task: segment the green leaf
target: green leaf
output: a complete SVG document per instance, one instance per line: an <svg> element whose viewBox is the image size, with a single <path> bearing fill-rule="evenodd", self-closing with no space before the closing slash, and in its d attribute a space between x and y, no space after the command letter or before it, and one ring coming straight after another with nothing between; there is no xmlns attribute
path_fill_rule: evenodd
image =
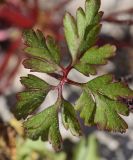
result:
<svg viewBox="0 0 133 160"><path fill-rule="evenodd" d="M64 125L64 126L67 130L69 128L71 132L74 136L79 136L81 135L81 131L80 126L78 120L76 116L76 113L73 106L68 102L64 100L62 103L62 113L61 111L62 117L62 121Z"/></svg>
<svg viewBox="0 0 133 160"><path fill-rule="evenodd" d="M96 64L100 65L98 64L103 64L107 63L108 57L109 59L112 55L113 57L116 50L116 47L112 45L107 45L109 44L105 45L99 48L98 47L94 47L85 52L85 53L81 59L82 62L90 64Z"/></svg>
<svg viewBox="0 0 133 160"><path fill-rule="evenodd" d="M85 14L82 8L78 8L77 13L77 25L78 33L79 37L83 40L85 32L86 26L86 19Z"/></svg>
<svg viewBox="0 0 133 160"><path fill-rule="evenodd" d="M86 156L86 160L100 160L101 159L99 155L99 149L98 142L95 136L94 135L90 135L87 140L88 144L87 152Z"/></svg>
<svg viewBox="0 0 133 160"><path fill-rule="evenodd" d="M28 88L27 89L27 90L18 94L17 97L18 97L18 101L16 107L16 115L18 119L22 118L26 118L26 117L37 109L42 103L45 99L45 98L49 91L51 87L50 85L49 85L41 79L33 75L28 75L28 77L21 77L21 83Z"/></svg>
<svg viewBox="0 0 133 160"><path fill-rule="evenodd" d="M45 39L41 31L37 30L36 32L33 30L24 30L23 34L25 41L26 39L26 44L28 44L28 46L36 48L41 48L46 49L47 48L46 45Z"/></svg>
<svg viewBox="0 0 133 160"><path fill-rule="evenodd" d="M60 50L55 41L52 37L48 36L46 39L46 43L51 56L56 63L56 64L60 64Z"/></svg>
<svg viewBox="0 0 133 160"><path fill-rule="evenodd" d="M87 63L81 62L79 64L78 62L75 66L75 69L82 73L83 74L87 76L90 75L88 74L95 75L96 74L96 70L94 65L91 65Z"/></svg>
<svg viewBox="0 0 133 160"><path fill-rule="evenodd" d="M78 50L82 53L83 53L88 49L94 45L96 43L97 37L99 33L101 28L101 24L99 24L103 14L103 12L98 12L100 8L100 0L86 0L85 8L86 22L86 26L84 34L84 38L80 46L80 50Z"/></svg>
<svg viewBox="0 0 133 160"><path fill-rule="evenodd" d="M93 47L86 51L85 53L80 60L75 66L75 70L76 69L80 72L86 75L87 77L90 73L92 75L96 74L96 65L102 65L107 63L108 58L112 57L112 55L113 57L116 49L116 47L112 45L105 45L99 48L97 47Z"/></svg>
<svg viewBox="0 0 133 160"><path fill-rule="evenodd" d="M52 73L58 70L60 70L60 68L55 64L50 64L49 62L40 60L41 59L29 58L25 60L24 60L23 64L25 68L30 69L32 73L33 72L39 72L48 73Z"/></svg>
<svg viewBox="0 0 133 160"><path fill-rule="evenodd" d="M122 133L125 132L128 127L126 123L119 115L123 113L126 117L128 114L128 110L127 106L125 106L122 104L118 102L116 102L105 97L101 95L95 95L97 108L96 110L94 122L95 121L96 125L97 124L100 129L105 129L110 131L114 131L118 132L117 131ZM120 112L122 111L122 113Z"/></svg>
<svg viewBox="0 0 133 160"><path fill-rule="evenodd" d="M120 97L129 98L133 96L133 91L129 89L126 85L120 82L114 82L113 84L112 80L113 81L112 75L108 75L110 74L106 75L100 76L88 82L86 86L92 91L97 94L98 93L108 97L111 99L116 100L118 100Z"/></svg>
<svg viewBox="0 0 133 160"><path fill-rule="evenodd" d="M98 151L98 143L96 137L93 135L90 136L86 138L82 138L78 144L77 144L75 149L74 151L74 155L73 160L83 160L81 159L86 160L100 160L100 157Z"/></svg>
<svg viewBox="0 0 133 160"><path fill-rule="evenodd" d="M21 77L21 81L20 79L21 82L26 88L31 89L37 89L44 90L48 88L49 88L49 84L46 83L46 82L39 78L34 75L28 74L28 77Z"/></svg>
<svg viewBox="0 0 133 160"><path fill-rule="evenodd" d="M99 23L102 16L102 12L98 12L100 7L100 1L94 0L87 0L86 3L85 7L85 11L81 8L78 9L76 15L77 21L68 13L67 12L64 18L64 29L65 35L69 50L71 54L72 58L72 62L73 64L75 63L77 59L79 59L81 55L83 55L84 52L95 44L97 37L97 36L99 33L101 26Z"/></svg>
<svg viewBox="0 0 133 160"><path fill-rule="evenodd" d="M89 26L89 28L87 28L88 32L87 30L85 34L86 36L85 35L84 39L81 45L80 46L80 50L79 48L80 53L84 53L87 49L91 48L96 42L97 38L101 28L101 24L98 24L94 26Z"/></svg>
<svg viewBox="0 0 133 160"><path fill-rule="evenodd" d="M26 138L22 140L22 138L18 138L17 141L16 159L21 160L29 160L33 159L35 160L37 155L37 157L40 157L38 158L45 160L43 159L52 160L66 160L66 156L65 152L59 152L59 153L52 151L49 149L48 150L47 144L43 144L45 143L39 139L40 140L34 141L30 139L26 139ZM35 152L35 156L33 156L34 154Z"/></svg>
<svg viewBox="0 0 133 160"><path fill-rule="evenodd" d="M87 24L90 24L88 25L93 24L94 17L97 15L101 4L100 5L100 0L86 0L85 9L86 18Z"/></svg>
<svg viewBox="0 0 133 160"><path fill-rule="evenodd" d="M86 125L93 125L94 123L93 121L94 117L93 115L95 111L95 103L92 98L90 94L88 92L84 91L83 92L80 97L76 103L75 108L76 110L80 111L80 116L83 120L84 119L85 126Z"/></svg>
<svg viewBox="0 0 133 160"><path fill-rule="evenodd" d="M39 58L46 61L50 62L49 66L52 63L58 64L59 66L60 62L60 51L55 41L52 37L48 36L45 40L45 38L42 33L41 31L37 30L36 32L32 30L27 30L24 32L24 36L26 43L29 45L25 48L25 52L30 56Z"/></svg>
<svg viewBox="0 0 133 160"><path fill-rule="evenodd" d="M44 91L28 91L22 92L18 94L18 102L16 108L16 115L18 119L23 118L25 118L34 111L41 105L45 98L48 92L48 90Z"/></svg>
<svg viewBox="0 0 133 160"><path fill-rule="evenodd" d="M75 107L75 109L79 111L80 113L80 117L84 119L86 125L96 125L101 129L103 129L111 131L125 132L128 126L127 125L125 121L121 118L119 114L126 116L130 113L129 112L128 108L126 105L119 101L120 97L133 97L133 91L132 91L126 86L119 82L113 82L112 80L112 76L110 75L105 75L94 79L85 84L83 88L83 92L79 99L77 101Z"/></svg>
<svg viewBox="0 0 133 160"><path fill-rule="evenodd" d="M64 29L65 35L69 49L71 53L73 61L75 61L77 52L78 52L79 42L77 32L77 28L74 18L68 13L67 12L64 18Z"/></svg>
<svg viewBox="0 0 133 160"><path fill-rule="evenodd" d="M54 149L58 151L61 147L61 137L59 129L58 118L58 113L55 105L52 106L46 109L40 113L28 119L24 124L24 126L27 132L28 137L34 140L37 140L40 136L41 138L41 139L45 141L45 140L49 139L50 142L54 148Z"/></svg>
<svg viewBox="0 0 133 160"><path fill-rule="evenodd" d="M51 58L50 55L48 51L48 50L45 49L44 51L44 48L39 48L31 47L27 47L27 49L26 47L24 51L28 54L28 55L32 57L39 58L46 61L47 60L49 60L50 62Z"/></svg>
<svg viewBox="0 0 133 160"><path fill-rule="evenodd" d="M86 140L83 136L81 139L74 149L73 158L72 160L78 160L85 159L87 150L86 148L87 148L86 144ZM88 159L87 158L87 160L88 160Z"/></svg>

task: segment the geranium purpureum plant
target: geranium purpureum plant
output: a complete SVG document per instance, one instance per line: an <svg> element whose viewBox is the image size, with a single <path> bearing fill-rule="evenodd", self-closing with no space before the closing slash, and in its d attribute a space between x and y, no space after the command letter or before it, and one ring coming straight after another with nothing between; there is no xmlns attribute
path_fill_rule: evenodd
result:
<svg viewBox="0 0 133 160"><path fill-rule="evenodd" d="M87 76L96 75L97 66L106 64L109 58L115 55L116 47L108 44L100 47L95 45L101 28L100 22L103 14L103 12L99 11L100 5L100 0L86 0L85 9L79 8L76 13L76 19L68 13L66 13L63 20L65 37L71 56L71 60L67 67L61 66L61 52L54 39L50 36L44 37L42 32L38 30L24 30L24 37L27 47L24 49L28 56L23 63L26 68L31 70L31 72L42 72L52 76L60 81L57 86L50 85L42 79L30 74L26 77L21 77L21 82L26 88L26 90L18 94L18 100L16 108L16 115L18 119L24 118L25 120L23 124L28 137L36 141L40 136L42 140L49 140L55 150L60 150L62 140L59 127L58 113L61 112L62 122L65 128L70 130L74 136L80 136L82 133L80 124L77 118L77 112L80 112L80 117L84 120L84 124L88 126L92 126L96 125L99 129L124 133L128 127L125 121L121 117L120 115L128 116L129 110L127 106L120 100L123 98L133 98L133 91L131 90L123 83L114 81L112 75L106 75L100 76L91 80L86 83L82 83L69 79L68 75L71 70L75 69L83 74ZM75 85L82 89L82 94L76 102L74 106L63 97L62 91L65 84ZM39 113L34 115L33 113L35 112L45 99L50 90L58 90L58 97L56 102L54 105L50 106ZM30 118L26 118L31 114L33 114Z"/></svg>

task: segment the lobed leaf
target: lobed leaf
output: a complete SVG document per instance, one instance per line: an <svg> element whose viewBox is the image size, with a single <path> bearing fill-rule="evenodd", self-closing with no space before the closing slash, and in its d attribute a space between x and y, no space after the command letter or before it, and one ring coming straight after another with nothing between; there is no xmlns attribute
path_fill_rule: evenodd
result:
<svg viewBox="0 0 133 160"><path fill-rule="evenodd" d="M54 105L46 109L40 113L28 119L24 124L24 126L27 132L28 137L34 140L37 140L40 136L41 138L41 139L45 141L45 140L49 139L50 142L56 151L58 151L60 149L61 145L61 137L59 129L58 118L58 113L55 106Z"/></svg>
<svg viewBox="0 0 133 160"><path fill-rule="evenodd" d="M25 49L25 51L28 55L33 57L35 58L39 58L46 61L50 62L49 65L53 64L54 63L59 65L60 63L60 52L59 48L56 43L54 39L53 38L49 36L45 39L45 38L42 33L41 31L37 30L36 32L32 30L26 30L24 33L24 37L26 42L28 45Z"/></svg>
<svg viewBox="0 0 133 160"><path fill-rule="evenodd" d="M96 24L98 25L91 26L90 25L88 29L87 27L87 30L85 34L87 36L85 36L83 41L80 46L79 52L82 53L79 55L83 55L81 54L83 53L88 49L90 48L96 43L97 37L99 33L101 28L101 24Z"/></svg>
<svg viewBox="0 0 133 160"><path fill-rule="evenodd" d="M22 92L18 94L18 101L16 107L16 115L18 119L22 118L26 118L27 116L33 112L41 105L45 98L48 92L48 90L44 91L40 91L41 90L37 91L28 91Z"/></svg>
<svg viewBox="0 0 133 160"><path fill-rule="evenodd" d="M79 41L77 33L77 28L74 18L68 13L66 13L66 14L63 21L64 23L64 30L66 39L69 49L70 50L73 61L77 60L76 59L76 55L78 51L79 43Z"/></svg>
<svg viewBox="0 0 133 160"><path fill-rule="evenodd" d="M28 54L28 55L32 57L39 58L46 61L47 60L49 60L50 62L51 58L49 52L45 49L44 51L44 48L39 48L31 47L27 47L27 49L26 47L24 51Z"/></svg>
<svg viewBox="0 0 133 160"><path fill-rule="evenodd" d="M77 24L78 36L83 40L85 32L86 26L86 19L85 14L82 8L78 8L76 15L77 15Z"/></svg>
<svg viewBox="0 0 133 160"><path fill-rule="evenodd" d="M133 91L132 91L121 83L117 82L112 82L112 76L110 75L105 75L94 79L88 82L83 88L83 92L79 99L77 101L75 107L75 109L79 111L80 113L80 117L84 119L85 124L88 125L93 126L91 125L96 125L101 129L109 130L110 131L125 132L128 127L125 121L121 118L119 114L126 116L129 114L129 110L127 106L119 101L119 97L133 97Z"/></svg>
<svg viewBox="0 0 133 160"><path fill-rule="evenodd" d="M94 115L93 115L95 111L95 103L92 98L90 94L88 92L84 91L83 92L80 97L77 101L75 107L76 110L80 111L80 116L83 120L84 119L85 126L86 125L92 125L94 124L93 119L94 119Z"/></svg>
<svg viewBox="0 0 133 160"><path fill-rule="evenodd" d="M117 100L121 97L129 98L133 96L133 92L132 90L128 88L129 87L120 82L114 82L113 84L112 80L113 81L112 75L108 75L110 74L106 75L100 76L92 80L87 83L87 88L88 86L90 90L97 94L101 94L110 98L110 99Z"/></svg>
<svg viewBox="0 0 133 160"><path fill-rule="evenodd" d="M115 51L116 51L116 47L112 45L106 44L108 45L105 45L99 48L98 47L94 47L85 52L85 53L81 59L81 63L82 62L90 64L94 64L93 65L95 64L100 65L98 64L103 64L107 63L108 58L109 58L114 55Z"/></svg>
<svg viewBox="0 0 133 160"><path fill-rule="evenodd" d="M28 77L21 77L21 80L20 80L23 85L28 89L36 89L45 90L49 88L49 84L46 83L46 82L39 78L34 75L28 74Z"/></svg>
<svg viewBox="0 0 133 160"><path fill-rule="evenodd" d="M85 11L81 8L78 9L76 15L77 21L68 13L65 15L63 23L64 23L64 29L65 35L69 50L71 54L72 58L72 62L74 65L76 61L84 52L95 44L97 37L97 36L99 33L101 26L99 23L102 16L102 12L98 12L100 7L100 0L87 0L86 3L85 7Z"/></svg>
<svg viewBox="0 0 133 160"><path fill-rule="evenodd" d="M62 111L61 113L62 117L62 121L64 125L64 126L67 130L69 128L71 132L74 136L79 136L81 135L81 131L80 126L78 120L76 116L76 113L72 105L68 102L64 100L62 103Z"/></svg>
<svg viewBox="0 0 133 160"><path fill-rule="evenodd" d="M89 24L93 24L93 20L94 18L97 14L99 10L101 3L100 5L100 0L86 0L85 9L85 11L87 23L87 24L91 25Z"/></svg>
<svg viewBox="0 0 133 160"><path fill-rule="evenodd" d="M75 65L75 69L82 73L83 74L87 76L91 74L91 75L95 75L96 74L96 70L94 65L91 65L87 63L81 62L83 63L78 63Z"/></svg>
<svg viewBox="0 0 133 160"><path fill-rule="evenodd" d="M46 44L45 40L46 41L41 31L37 30L36 32L33 30L24 30L23 34L25 41L26 39L26 44L31 47L37 48L41 48L46 49L47 48L45 42Z"/></svg>
<svg viewBox="0 0 133 160"><path fill-rule="evenodd" d="M80 126L76 114L76 110L80 112L80 117L83 118L86 125L97 125L101 129L109 130L112 131L125 132L128 126L127 126L126 122L122 119L120 115L128 116L129 112L128 107L119 100L122 98L129 98L133 97L133 92L126 86L119 82L114 82L111 75L105 75L94 79L83 85L81 85L83 92L79 98L76 103L75 108L68 102L66 101L60 96L55 104L46 109L24 122L24 126L26 130L29 137L35 140L41 137L42 140L46 140L49 139L55 149L59 150L61 146L61 137L59 129L58 114L60 107L61 109L61 114L63 123L65 128L70 130L73 135L79 136L81 132ZM63 78L62 76L61 81L57 87L59 92L61 92L61 88L65 82L73 82L66 79L68 73L69 67L76 69L87 76L91 74L96 74L96 65L100 65L105 64L110 57L113 56L116 48L111 45L107 45L100 47L92 47L95 43L101 27L100 22L103 13L99 12L100 4L100 0L86 0L85 9L79 8L76 14L76 20L68 13L65 14L64 21L63 20L65 36L72 59L72 64L64 71L63 69ZM38 72L49 73L53 73L61 70L60 63L60 51L56 43L53 38L48 36L46 40L41 31L25 30L24 33L24 37L26 41L27 47L25 50L29 57L23 62L24 66L32 71ZM33 75L28 75L28 77L21 77L21 83L26 87L26 91L22 92L18 94L18 100L16 109L17 113L16 114L18 118L25 118L33 113L43 102L45 98L49 91L52 87L41 79ZM62 93L57 94L61 95ZM58 75L61 77L62 75Z"/></svg>
<svg viewBox="0 0 133 160"><path fill-rule="evenodd" d="M48 73L52 73L58 70L60 70L60 68L55 64L50 64L49 62L40 60L41 59L29 58L25 60L24 60L23 64L25 68L30 69L32 73L33 72L39 72Z"/></svg>
<svg viewBox="0 0 133 160"><path fill-rule="evenodd" d="M89 74L93 75L96 74L96 65L101 65L107 63L108 58L112 57L113 56L116 49L116 47L111 45L105 45L99 48L97 47L93 47L86 51L85 53L80 60L75 66L75 70L76 69L80 72L88 76Z"/></svg>
<svg viewBox="0 0 133 160"><path fill-rule="evenodd" d="M123 114L127 116L129 112L128 113L128 108L122 104L118 102L113 101L101 95L97 95L95 96L96 100L96 105L97 107L94 120L96 124L97 124L100 129L105 129L110 131L114 131L118 132L117 131L122 133L125 132L128 127L128 125L126 123L119 115L120 114L119 110L120 108L120 112L123 108Z"/></svg>
<svg viewBox="0 0 133 160"><path fill-rule="evenodd" d="M28 75L28 77L21 77L21 82L26 88L27 86L27 90L18 94L17 97L18 97L18 101L16 107L16 115L18 119L22 118L26 118L26 117L37 109L42 103L45 99L45 98L49 91L51 87L50 85L49 85L41 79L33 75Z"/></svg>
<svg viewBox="0 0 133 160"><path fill-rule="evenodd" d="M55 64L60 64L60 50L55 41L52 37L48 36L46 39L46 43L51 56L54 61L55 62L57 63Z"/></svg>

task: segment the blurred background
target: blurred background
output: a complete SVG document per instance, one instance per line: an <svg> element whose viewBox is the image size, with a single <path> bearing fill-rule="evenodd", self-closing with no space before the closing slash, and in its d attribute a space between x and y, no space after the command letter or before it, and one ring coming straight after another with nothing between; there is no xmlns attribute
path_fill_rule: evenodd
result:
<svg viewBox="0 0 133 160"><path fill-rule="evenodd" d="M131 99L125 100L131 112L129 117L124 117L129 126L129 128L125 134L117 134L99 131L94 127L88 127L81 125L85 134L85 138L74 138L69 132L65 130L61 124L61 132L64 140L62 153L55 153L47 142L36 141L34 142L25 138L24 132L22 128L22 124L15 119L14 114L16 99L16 93L21 91L24 89L19 80L21 76L26 76L29 71L23 67L22 62L26 56L23 51L24 45L22 35L23 29L39 29L43 32L45 36L50 35L54 37L60 45L62 53L62 62L65 66L70 58L68 54L68 49L65 42L62 24L63 17L66 10L70 12L75 17L76 9L80 6L84 7L85 0L0 0L0 160L58 160L83 160L81 159L90 160L133 160L133 100ZM98 75L109 73L111 73L115 75L116 80L122 81L127 83L132 90L133 88L133 0L101 0L101 10L105 12L101 22L103 26L97 44L98 46L108 43L113 44L117 46L117 52L116 56L110 59L107 65L98 68ZM65 86L64 93L64 97L72 103L78 98L81 92L78 88L71 86ZM91 79L95 76L86 77L74 70L72 70L68 76L72 79L78 79L82 82L85 82ZM50 92L47 97L45 102L41 106L40 110L54 103L56 99L56 93ZM58 81L44 74L32 73L44 79L52 84L58 84Z"/></svg>

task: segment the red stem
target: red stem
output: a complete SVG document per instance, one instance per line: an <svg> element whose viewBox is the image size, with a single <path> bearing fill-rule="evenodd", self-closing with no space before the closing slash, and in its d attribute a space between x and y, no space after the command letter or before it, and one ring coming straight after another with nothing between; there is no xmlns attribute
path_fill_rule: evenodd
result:
<svg viewBox="0 0 133 160"><path fill-rule="evenodd" d="M133 8L130 8L128 9L115 12L112 13L107 16L108 17L119 16L117 15L124 14L133 14Z"/></svg>
<svg viewBox="0 0 133 160"><path fill-rule="evenodd" d="M60 80L60 84L59 82L58 86L57 86L53 89L58 89L58 97L61 97L62 99L62 90L65 83L67 83L73 85L80 86L84 83L79 83L71 80L67 78L68 75L70 71L73 67L71 66L69 66L66 68L61 67L62 69L63 76L60 75L58 78ZM57 78L57 77L58 76L54 77Z"/></svg>
<svg viewBox="0 0 133 160"><path fill-rule="evenodd" d="M0 79L1 79L5 70L7 65L10 58L14 53L18 47L21 41L20 38L18 39L14 42L12 42L10 47L7 52L2 64L0 67Z"/></svg>
<svg viewBox="0 0 133 160"><path fill-rule="evenodd" d="M110 14L106 17L102 19L102 21L106 21L107 22L119 24L126 25L133 25L133 20L128 19L130 20L120 20L116 17L123 14L129 14L129 15L133 14L133 8L131 8L126 10L115 12Z"/></svg>
<svg viewBox="0 0 133 160"><path fill-rule="evenodd" d="M5 87L6 88L10 85L11 81L15 76L21 63L20 64L21 60L21 57L18 57L18 61L16 65L13 70L7 78L7 80L4 85L0 88L0 93L4 93L2 92L5 91Z"/></svg>
<svg viewBox="0 0 133 160"><path fill-rule="evenodd" d="M1 7L0 10L0 18L6 19L6 22L7 20L10 24L11 22L11 25L17 26L21 28L29 28L33 27L33 26L35 23L37 19L38 15L38 9L37 0L34 0L34 6L31 10L30 8L30 13L27 14L29 15L24 16L26 15L23 15L19 9L18 7L17 9L14 7L15 8L11 7L11 4L7 4L7 5Z"/></svg>
<svg viewBox="0 0 133 160"><path fill-rule="evenodd" d="M133 25L133 21L131 20L119 20L115 18L111 17L106 17L108 18L105 18L102 20L108 22L113 23L125 25Z"/></svg>

